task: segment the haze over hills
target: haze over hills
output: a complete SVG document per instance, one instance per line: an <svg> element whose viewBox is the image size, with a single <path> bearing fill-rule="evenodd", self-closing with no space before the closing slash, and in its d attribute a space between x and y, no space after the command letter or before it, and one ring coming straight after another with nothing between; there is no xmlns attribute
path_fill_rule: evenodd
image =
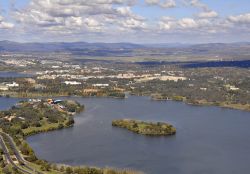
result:
<svg viewBox="0 0 250 174"><path fill-rule="evenodd" d="M200 48L208 48L206 49L214 48L212 49L221 48L229 48L235 47L233 48L242 47L250 47L250 42L246 42L224 43L207 43L199 44L177 43L167 43L145 44L139 44L122 42L120 43L111 43L97 42L93 43L85 42L26 42L24 43L5 40L1 41L0 42L0 51L14 51L12 52L18 51L16 52L23 51L57 51L70 51L80 49L128 49L149 48L189 48L193 47Z"/></svg>
<svg viewBox="0 0 250 174"><path fill-rule="evenodd" d="M9 41L5 40L6 41L0 41L0 51L20 52L40 52L47 51L45 52L64 51L71 51L83 49L131 49L142 48L143 46L141 45L129 43L97 43L77 42L58 42L38 43L37 42L31 43L22 43Z"/></svg>
<svg viewBox="0 0 250 174"><path fill-rule="evenodd" d="M84 57L84 56L93 57L128 57L149 58L165 60L187 61L192 60L250 60L250 55L249 51L250 49L250 42L226 43L218 43L196 44L167 43L165 44L144 44L122 43L98 43L76 42L59 42L37 43L22 43L9 41L5 40L6 41L0 41L0 53L50 53L54 52L58 53L63 52L69 53L72 55Z"/></svg>

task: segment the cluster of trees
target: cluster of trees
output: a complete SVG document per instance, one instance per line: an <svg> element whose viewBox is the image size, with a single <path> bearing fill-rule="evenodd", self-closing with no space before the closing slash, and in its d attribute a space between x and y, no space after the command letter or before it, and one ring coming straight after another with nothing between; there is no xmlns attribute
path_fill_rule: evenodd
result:
<svg viewBox="0 0 250 174"><path fill-rule="evenodd" d="M13 135L18 134L22 134L21 130L26 129L30 127L40 127L44 125L42 124L49 123L47 124L54 123L59 123L64 125L65 121L67 125L68 126L74 123L74 122L73 118L66 112L81 112L84 108L84 106L79 104L79 103L72 101L64 101L60 104L64 106L65 113L47 104L45 103L47 102L41 101L43 102L35 103L35 104L27 102L22 102L8 110L9 111L4 111L0 112L0 120L1 118L0 126L7 132ZM11 121L7 120L6 117L13 117Z"/></svg>
<svg viewBox="0 0 250 174"><path fill-rule="evenodd" d="M116 98L125 98L125 93L117 92L112 92L108 94L108 96Z"/></svg>
<svg viewBox="0 0 250 174"><path fill-rule="evenodd" d="M41 170L44 171L57 171L64 174L142 174L144 173L132 170L126 169L128 170L122 170L116 169L106 168L100 169L102 168L88 167L80 167L62 166L58 166L55 164L51 164L45 161L38 160L40 161L36 164L38 164L41 166Z"/></svg>
<svg viewBox="0 0 250 174"><path fill-rule="evenodd" d="M26 156L26 160L30 161L31 162L36 161L37 159L37 157L36 157L34 152L32 148L24 141L20 144L19 148L22 154Z"/></svg>
<svg viewBox="0 0 250 174"><path fill-rule="evenodd" d="M163 123L159 122L158 123L146 122L138 120L124 119L120 120L113 120L112 122L112 126L121 127L121 128L125 128L133 132L140 134L153 136L172 135L176 133L176 129L171 125L167 123Z"/></svg>
<svg viewBox="0 0 250 174"><path fill-rule="evenodd" d="M29 127L41 127L43 123L42 121L46 119L47 123L54 123L63 122L65 119L66 115L63 113L48 106L44 107L45 106L41 107L41 105L33 105L25 102L15 107L13 107L7 111L0 112L0 118L2 121L0 124L3 128L11 127L11 131L15 131L12 133L16 133L18 134L21 129L25 129ZM10 117L12 116L13 117L10 123L9 121L5 119L3 118L5 117Z"/></svg>
<svg viewBox="0 0 250 174"><path fill-rule="evenodd" d="M9 164L10 165L7 165L2 168L2 172L5 174L23 174L19 171L18 170L18 169L14 167Z"/></svg>
<svg viewBox="0 0 250 174"><path fill-rule="evenodd" d="M159 99L171 99L179 101L185 100L189 103L194 103L197 101L204 100L208 102L217 103L227 102L231 103L246 104L250 104L250 95L247 89L242 89L241 84L236 86L241 89L237 90L232 90L225 88L225 84L217 81L213 82L208 82L204 79L201 81L180 81L175 82L173 81L165 81L155 80L147 82L140 84L135 84L132 93L138 95L142 95L161 94ZM242 85L250 87L249 82L244 81Z"/></svg>
<svg viewBox="0 0 250 174"><path fill-rule="evenodd" d="M104 89L99 89L99 91L97 92L85 93L84 94L83 89L92 87L93 82L100 83L104 80L103 79L98 80L100 81L90 79L86 84L76 85L67 85L63 83L64 79L44 80L36 79L36 84L31 84L24 79L20 78L21 79L16 79L20 85L19 87L9 89L12 90L9 92L14 92L18 94L19 97L27 97L39 95L40 96L68 96L72 95L81 96L102 96L107 97L124 98L125 94L124 93L119 91L113 90L113 85ZM106 79L105 80L106 81L102 83L105 83L110 80ZM9 95L8 92L7 95Z"/></svg>
<svg viewBox="0 0 250 174"><path fill-rule="evenodd" d="M3 158L3 156L4 154L2 149L0 147L0 168L4 168L6 164Z"/></svg>
<svg viewBox="0 0 250 174"><path fill-rule="evenodd" d="M66 100L60 103L60 104L64 106L67 111L73 113L78 113L84 110L84 106L77 102L72 100Z"/></svg>
<svg viewBox="0 0 250 174"><path fill-rule="evenodd" d="M23 138L28 135L41 132L64 128L64 127L68 127L74 124L74 120L72 116L68 112L74 111L75 112L80 112L85 107L74 101L65 101L60 104L64 106L64 110L60 110L44 101L38 102L29 102L21 101L20 103L6 111L0 111L0 126L2 130L12 136L16 143L19 147L22 153L27 156L29 161L33 161L37 160L33 151L28 145L28 144L22 141ZM30 131L27 133L23 131L27 129L30 129ZM59 125L57 126L47 126L51 124L54 125Z"/></svg>

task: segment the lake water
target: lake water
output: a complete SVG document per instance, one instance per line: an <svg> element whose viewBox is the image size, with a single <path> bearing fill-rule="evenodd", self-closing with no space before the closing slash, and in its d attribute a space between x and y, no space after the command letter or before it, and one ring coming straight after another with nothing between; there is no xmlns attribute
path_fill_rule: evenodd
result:
<svg viewBox="0 0 250 174"><path fill-rule="evenodd" d="M21 99L15 98L10 98L4 97L0 97L0 110L7 110L11 107L23 99L19 98Z"/></svg>
<svg viewBox="0 0 250 174"><path fill-rule="evenodd" d="M20 73L16 72L0 71L0 78L11 78L26 77L31 77L34 75L30 74Z"/></svg>
<svg viewBox="0 0 250 174"><path fill-rule="evenodd" d="M137 169L149 174L246 174L250 173L250 125L250 113L242 111L212 107L200 107L187 105L181 102L163 101L152 101L147 97L142 97L130 96L125 100L102 98L70 98L77 100L86 106L86 110L74 118L76 122L74 127L62 130L32 136L27 139L39 158L45 159L51 162L63 163L73 165L89 165L103 167L108 166ZM124 129L111 127L111 120L120 118L132 118L150 121L165 121L170 123L177 127L177 135L169 137L147 137L135 134Z"/></svg>

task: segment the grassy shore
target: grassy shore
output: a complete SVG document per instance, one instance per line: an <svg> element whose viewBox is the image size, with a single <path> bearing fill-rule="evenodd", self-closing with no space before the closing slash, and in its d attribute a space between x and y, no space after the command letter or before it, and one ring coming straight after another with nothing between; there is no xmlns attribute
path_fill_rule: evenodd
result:
<svg viewBox="0 0 250 174"><path fill-rule="evenodd" d="M210 102L206 100L200 100L190 101L186 99L187 98L181 96L177 96L173 98L167 98L163 97L160 95L152 95L151 98L152 100L159 101L164 101L168 100L177 101L185 102L186 104L198 106L216 106L224 108L234 109L246 111L250 111L250 104L233 103L229 102Z"/></svg>
<svg viewBox="0 0 250 174"><path fill-rule="evenodd" d="M160 96L162 95L156 94L158 95L152 95L151 98L152 100L159 101L167 101L165 100L180 101L184 102L187 104L199 106L216 106L224 108L234 109L246 111L250 111L250 104L233 103L229 102L211 102L204 100L189 101L184 97L180 96L176 96L172 98L167 98ZM0 93L0 95L5 96L19 98L28 98L47 97L69 97L70 95L66 93L59 93L61 94L55 93L42 93L44 94L38 93L27 93L25 94L13 92L6 92L4 93ZM120 97L104 95L98 95L94 97L104 97L111 98L124 99L127 97ZM88 95L84 95L80 96L79 94L79 97L92 97ZM130 95L144 96L144 95L134 94L132 94ZM148 96L149 95L145 95L146 96Z"/></svg>
<svg viewBox="0 0 250 174"><path fill-rule="evenodd" d="M39 93L35 92L21 93L9 91L0 93L0 96L6 96L16 98L34 98L45 97L49 98L60 97L67 97L72 96L71 94L67 93ZM106 92L108 93L102 92L104 93L99 93L89 94L81 93L73 96L86 97L103 97L119 99L125 99L126 97L124 93L112 93Z"/></svg>
<svg viewBox="0 0 250 174"><path fill-rule="evenodd" d="M29 136L40 133L47 132L51 131L65 128L73 126L73 124L68 126L66 125L67 121L65 121L61 123L51 123L45 122L40 126L42 127L29 127L25 129L22 129L22 131L25 137L28 136Z"/></svg>
<svg viewBox="0 0 250 174"><path fill-rule="evenodd" d="M121 119L123 120L113 120L112 122L112 126L124 128L136 133L139 134L151 136L163 136L174 135L176 132L176 128L175 128L171 125L167 123L157 122L157 123L141 121L139 120L125 119Z"/></svg>

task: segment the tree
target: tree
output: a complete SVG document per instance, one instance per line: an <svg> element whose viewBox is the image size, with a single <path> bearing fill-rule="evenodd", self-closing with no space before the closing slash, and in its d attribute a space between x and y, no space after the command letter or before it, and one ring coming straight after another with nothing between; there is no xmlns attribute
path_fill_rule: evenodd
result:
<svg viewBox="0 0 250 174"><path fill-rule="evenodd" d="M73 172L72 168L71 167L67 167L66 170L66 174L72 174Z"/></svg>
<svg viewBox="0 0 250 174"><path fill-rule="evenodd" d="M53 170L58 170L58 168L56 164L53 164L52 167Z"/></svg>
<svg viewBox="0 0 250 174"><path fill-rule="evenodd" d="M61 166L60 169L61 172L64 172L65 171L65 167L63 166Z"/></svg>
<svg viewBox="0 0 250 174"><path fill-rule="evenodd" d="M51 167L51 166L48 162L44 161L43 162L41 165L41 170L46 171L50 171Z"/></svg>
<svg viewBox="0 0 250 174"><path fill-rule="evenodd" d="M4 174L12 174L12 172L9 166L5 166L2 171L3 171Z"/></svg>
<svg viewBox="0 0 250 174"><path fill-rule="evenodd" d="M66 121L66 126L70 126L74 124L74 120L71 116L67 122Z"/></svg>

